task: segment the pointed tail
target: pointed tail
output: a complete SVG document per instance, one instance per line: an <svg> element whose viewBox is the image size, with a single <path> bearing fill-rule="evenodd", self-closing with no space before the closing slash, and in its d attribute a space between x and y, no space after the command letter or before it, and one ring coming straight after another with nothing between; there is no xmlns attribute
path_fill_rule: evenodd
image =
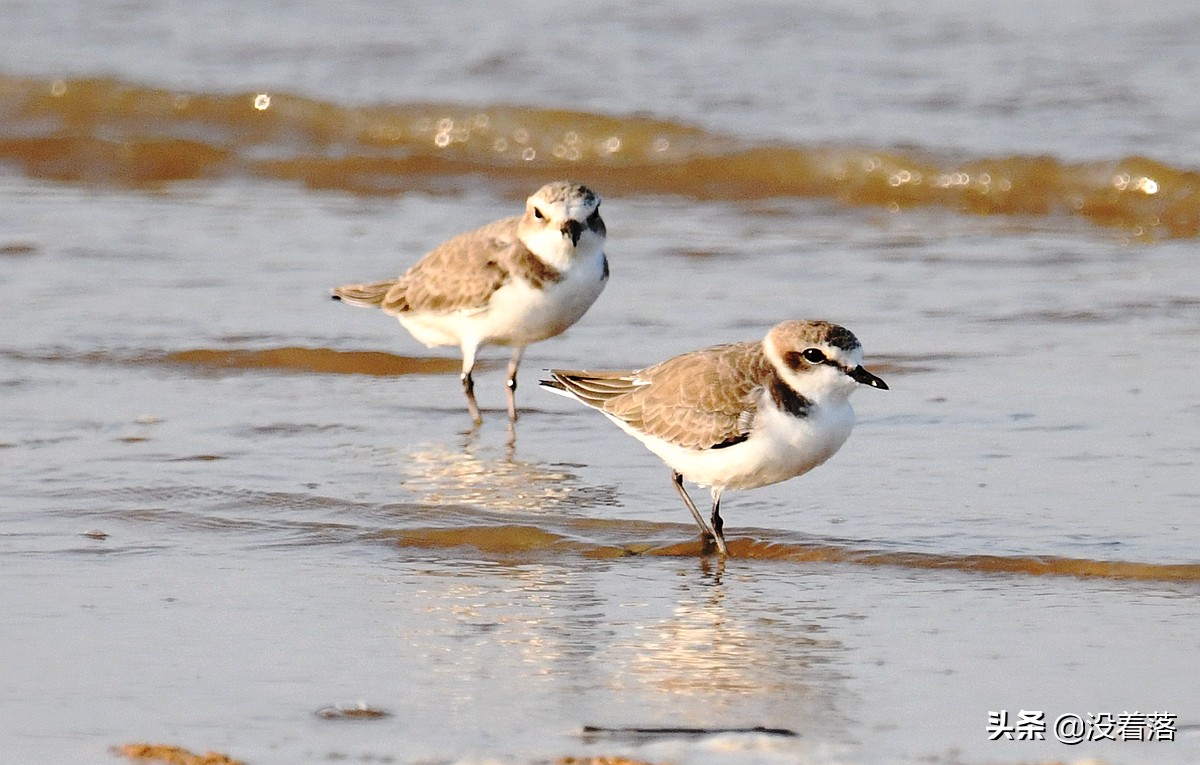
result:
<svg viewBox="0 0 1200 765"><path fill-rule="evenodd" d="M345 302L351 305L366 307L381 307L391 287L395 284L397 280L388 280L372 283L344 285L331 290L333 300Z"/></svg>
<svg viewBox="0 0 1200 765"><path fill-rule="evenodd" d="M606 402L611 399L628 393L640 385L636 380L636 371L630 370L593 372L580 370L570 370L550 369L551 379L540 380L539 385L553 393L574 399L588 406L603 410Z"/></svg>

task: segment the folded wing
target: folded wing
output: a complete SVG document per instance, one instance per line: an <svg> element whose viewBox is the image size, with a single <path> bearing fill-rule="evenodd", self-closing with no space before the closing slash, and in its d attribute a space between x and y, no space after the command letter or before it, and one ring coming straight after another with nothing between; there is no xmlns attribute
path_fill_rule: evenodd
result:
<svg viewBox="0 0 1200 765"><path fill-rule="evenodd" d="M608 414L634 429L684 448L697 449L722 448L746 440L751 427L764 381L770 378L773 369L763 356L760 343L744 343L711 348L684 354L643 370L596 372L581 370L551 370L552 380L546 384Z"/></svg>

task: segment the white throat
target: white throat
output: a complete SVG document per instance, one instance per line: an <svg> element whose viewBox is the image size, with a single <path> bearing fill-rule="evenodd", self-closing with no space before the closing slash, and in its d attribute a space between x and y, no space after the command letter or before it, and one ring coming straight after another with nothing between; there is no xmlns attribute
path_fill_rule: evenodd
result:
<svg viewBox="0 0 1200 765"><path fill-rule="evenodd" d="M560 271L566 271L576 262L586 262L601 254L606 239L589 229L584 229L577 245L572 245L569 238L565 237L558 229L548 227L527 237L523 240L526 247L545 263Z"/></svg>

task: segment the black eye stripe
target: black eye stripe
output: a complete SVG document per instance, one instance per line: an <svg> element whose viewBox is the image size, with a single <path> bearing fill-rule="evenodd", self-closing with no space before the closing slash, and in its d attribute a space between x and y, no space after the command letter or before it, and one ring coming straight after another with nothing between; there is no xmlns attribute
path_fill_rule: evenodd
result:
<svg viewBox="0 0 1200 765"><path fill-rule="evenodd" d="M836 362L826 356L823 352L816 348L808 348L803 351L790 351L784 354L783 359L786 365L793 371L797 371L803 368L818 364L830 364L834 366L838 366Z"/></svg>
<svg viewBox="0 0 1200 765"><path fill-rule="evenodd" d="M820 364L832 367L848 373L847 369L835 359L825 356L819 349L809 348L804 351L789 351L783 355L783 360L786 366L793 371L798 371Z"/></svg>

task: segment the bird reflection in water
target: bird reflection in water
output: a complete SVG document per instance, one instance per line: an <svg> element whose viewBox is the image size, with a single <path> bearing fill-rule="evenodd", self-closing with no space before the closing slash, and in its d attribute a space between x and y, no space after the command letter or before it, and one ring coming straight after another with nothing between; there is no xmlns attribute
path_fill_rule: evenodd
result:
<svg viewBox="0 0 1200 765"><path fill-rule="evenodd" d="M517 511L537 513L561 513L564 509L588 512L599 506L611 506L617 503L615 487L586 485L570 469L570 465L537 463L515 458L515 443L511 433L503 448L480 444L476 433L467 433L463 448L455 450L443 444L423 444L403 454L403 485L423 502L438 504L473 505L496 511Z"/></svg>

